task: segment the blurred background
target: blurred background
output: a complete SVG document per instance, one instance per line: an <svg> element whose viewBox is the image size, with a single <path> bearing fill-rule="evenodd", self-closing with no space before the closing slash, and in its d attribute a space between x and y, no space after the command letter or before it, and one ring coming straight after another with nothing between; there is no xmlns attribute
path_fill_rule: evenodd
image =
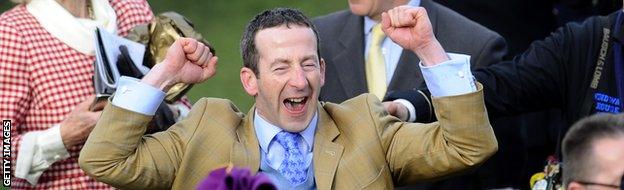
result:
<svg viewBox="0 0 624 190"><path fill-rule="evenodd" d="M260 1L240 0L220 0L216 1L194 0L172 1L174 0L148 0L154 13L156 14L168 11L175 11L187 17L194 23L196 28L215 48L219 57L218 70L218 74L214 77L206 82L195 86L189 91L188 95L193 103L202 97L214 97L230 99L245 113L252 105L252 98L245 93L240 83L239 72L242 65L242 61L239 50L239 44L242 33L246 25L253 16L263 10L275 7L288 7L301 9L307 15L311 18L339 10L348 8L347 1L325 0L264 0ZM0 12L10 9L15 5L7 0L0 0Z"/></svg>

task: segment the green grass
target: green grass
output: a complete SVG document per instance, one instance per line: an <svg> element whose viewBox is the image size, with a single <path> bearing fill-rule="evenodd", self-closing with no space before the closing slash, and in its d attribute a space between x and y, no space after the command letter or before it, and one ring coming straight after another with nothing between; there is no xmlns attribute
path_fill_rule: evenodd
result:
<svg viewBox="0 0 624 190"><path fill-rule="evenodd" d="M307 15L311 18L339 10L348 8L347 2L338 0L249 0L245 1L241 0L231 0L227 1L221 0L214 1L198 0L182 0L178 1L170 0L151 0L149 2L154 12L159 13L167 11L175 11L188 17L202 34L215 48L219 57L218 74L208 81L201 84L195 85L188 95L193 102L202 97L214 97L230 99L237 104L238 107L245 112L250 108L253 103L253 99L244 92L239 79L239 73L242 63L241 57L239 51L239 42L244 28L249 20L256 14L263 10L278 7L289 7L301 9ZM0 0L0 11L6 10L13 5L5 0Z"/></svg>

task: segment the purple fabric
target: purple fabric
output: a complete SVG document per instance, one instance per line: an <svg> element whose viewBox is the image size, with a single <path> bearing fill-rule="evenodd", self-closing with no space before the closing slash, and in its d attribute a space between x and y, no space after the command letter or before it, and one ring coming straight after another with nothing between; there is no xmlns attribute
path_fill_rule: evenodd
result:
<svg viewBox="0 0 624 190"><path fill-rule="evenodd" d="M231 170L228 174L227 168L221 168L213 171L198 185L197 189L200 190L276 190L276 188L268 177L260 173L254 176L248 169L244 168L231 168Z"/></svg>

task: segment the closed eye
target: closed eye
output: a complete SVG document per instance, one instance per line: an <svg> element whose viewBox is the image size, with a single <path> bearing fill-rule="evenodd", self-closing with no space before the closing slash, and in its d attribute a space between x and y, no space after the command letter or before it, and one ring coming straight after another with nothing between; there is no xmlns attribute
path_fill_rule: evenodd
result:
<svg viewBox="0 0 624 190"><path fill-rule="evenodd" d="M277 74L282 74L286 72L289 68L289 66L285 64L283 64L279 66L273 68L273 72L275 72Z"/></svg>
<svg viewBox="0 0 624 190"><path fill-rule="evenodd" d="M304 64L303 65L303 69L307 71L312 71L316 69L317 65L318 64L312 63L306 63Z"/></svg>

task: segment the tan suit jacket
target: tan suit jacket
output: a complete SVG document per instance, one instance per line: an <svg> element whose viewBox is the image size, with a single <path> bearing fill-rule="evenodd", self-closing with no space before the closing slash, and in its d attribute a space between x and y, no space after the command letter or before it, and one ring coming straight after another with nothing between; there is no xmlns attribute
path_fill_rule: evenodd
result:
<svg viewBox="0 0 624 190"><path fill-rule="evenodd" d="M497 143L487 117L483 101L482 88L478 92L452 97L436 98L433 102L439 122L429 124L405 123L386 113L377 98L372 95L361 95L340 104L318 103L319 122L316 130L313 151L313 171L318 189L391 189L396 185L402 185L425 180L430 180L472 168L483 162L497 150ZM248 168L255 172L259 171L260 149L253 125L253 107L247 115L240 112L229 100L210 98L204 98L195 104L188 118L174 125L167 131L146 136L142 135L151 117L112 106L106 107L99 121L82 150L79 160L80 166L90 175L101 181L119 188L130 189L192 189L214 169L224 167L231 163L235 166Z"/></svg>

